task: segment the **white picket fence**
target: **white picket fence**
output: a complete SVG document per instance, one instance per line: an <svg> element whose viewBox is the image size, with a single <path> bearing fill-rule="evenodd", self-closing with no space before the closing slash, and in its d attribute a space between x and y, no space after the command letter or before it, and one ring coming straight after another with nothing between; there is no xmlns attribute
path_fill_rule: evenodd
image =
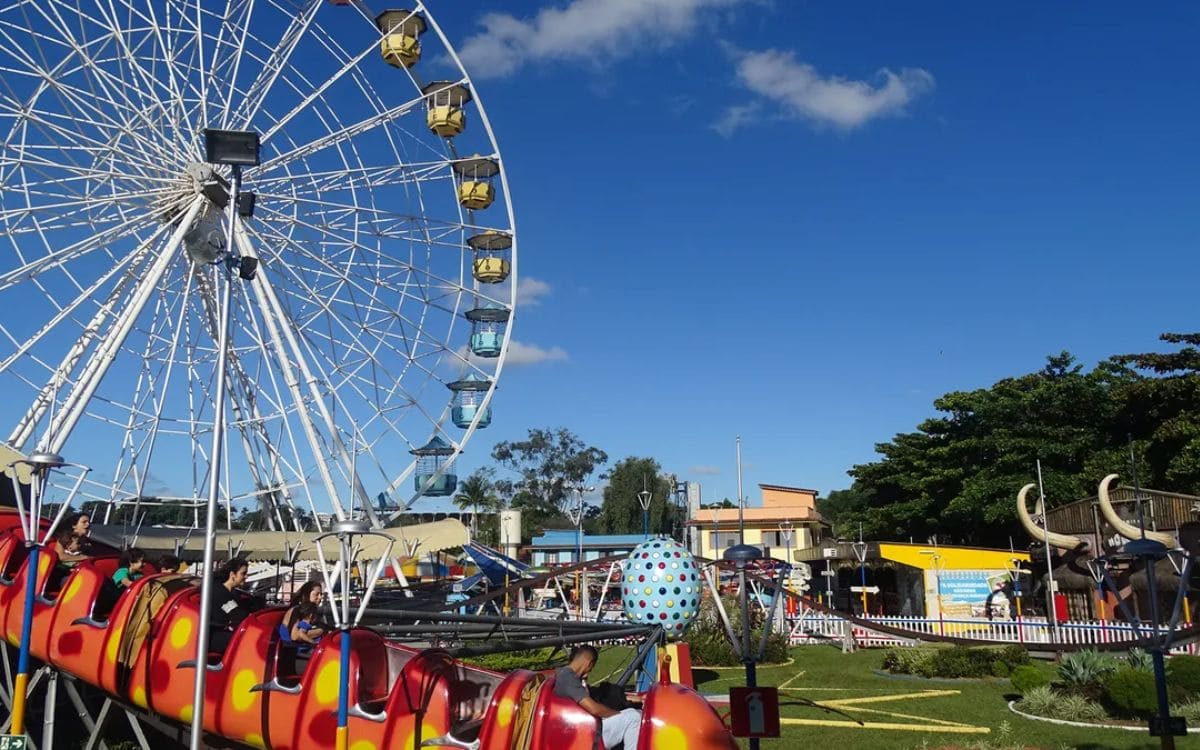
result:
<svg viewBox="0 0 1200 750"><path fill-rule="evenodd" d="M918 617L869 617L867 621L913 633L912 639L858 625L837 616L809 610L803 615L789 620L791 641L794 645L845 640L847 627L858 646L894 646L917 645L921 635L938 636L942 635L974 640L1032 645L1047 644L1096 645L1137 639L1139 635L1146 638L1154 632L1149 624L1140 624L1137 630L1128 623L1122 622L1070 620L1051 625L1043 618L1024 618L1020 621L989 621L985 619L934 619ZM1175 653L1196 653L1195 643L1187 643L1171 649ZM1179 629L1188 627L1181 623Z"/></svg>

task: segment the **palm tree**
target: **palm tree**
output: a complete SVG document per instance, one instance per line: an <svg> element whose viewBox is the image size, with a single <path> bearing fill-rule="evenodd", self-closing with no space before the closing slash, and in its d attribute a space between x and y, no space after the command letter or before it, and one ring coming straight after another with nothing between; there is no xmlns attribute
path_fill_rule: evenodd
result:
<svg viewBox="0 0 1200 750"><path fill-rule="evenodd" d="M473 540L477 534L477 516L481 509L487 511L499 510L500 501L491 478L492 473L490 469L478 469L459 484L458 492L453 499L454 505L462 510L470 509L472 513L471 533Z"/></svg>

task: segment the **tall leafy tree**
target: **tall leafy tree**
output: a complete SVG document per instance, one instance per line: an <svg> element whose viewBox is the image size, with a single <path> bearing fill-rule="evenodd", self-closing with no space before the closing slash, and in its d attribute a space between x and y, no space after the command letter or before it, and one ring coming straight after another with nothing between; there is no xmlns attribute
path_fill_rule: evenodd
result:
<svg viewBox="0 0 1200 750"><path fill-rule="evenodd" d="M865 531L874 538L903 539L941 535L944 540L1007 547L1009 536L1020 539L1012 505L1017 489L1034 477L1036 461L1041 459L1047 495L1053 505L1089 495L1099 477L1111 470L1122 471L1126 463L1121 452L1123 403L1121 394L1139 380L1139 374L1117 362L1105 362L1088 373L1066 352L1048 358L1043 370L1002 380L988 388L948 393L933 403L940 414L921 423L915 432L905 433L875 447L881 459L852 467L852 494L824 504L832 522L844 529L863 523Z"/></svg>
<svg viewBox="0 0 1200 750"><path fill-rule="evenodd" d="M545 507L553 507L562 513L576 500L572 489L585 485L594 472L608 461L608 455L597 447L587 445L576 435L566 428L529 429L526 440L504 441L496 445L492 452L492 458L518 476L519 480L513 483L515 494L532 495Z"/></svg>
<svg viewBox="0 0 1200 750"><path fill-rule="evenodd" d="M1161 341L1180 346L1177 352L1126 354L1111 358L1115 364L1134 368L1152 376L1132 381L1123 393L1123 425L1130 434L1142 437L1140 453L1145 460L1144 480L1156 486L1170 488L1191 494L1200 494L1200 348L1200 333L1165 333L1160 336Z"/></svg>
<svg viewBox="0 0 1200 750"><path fill-rule="evenodd" d="M493 524L485 524L485 533L481 537L477 516L481 513L494 513L501 509L502 501L495 488L493 480L494 470L487 466L475 471L461 482L453 499L455 506L463 510L472 511L472 536L487 544L492 535L488 532Z"/></svg>
<svg viewBox="0 0 1200 750"><path fill-rule="evenodd" d="M637 495L645 489L652 493L649 509L650 534L671 533L675 522L675 506L673 502L673 483L669 477L661 473L661 466L655 459L646 457L628 457L617 463L607 476L608 483L603 492L603 501L597 519L596 528L600 533L615 534L641 534L643 529L643 512Z"/></svg>

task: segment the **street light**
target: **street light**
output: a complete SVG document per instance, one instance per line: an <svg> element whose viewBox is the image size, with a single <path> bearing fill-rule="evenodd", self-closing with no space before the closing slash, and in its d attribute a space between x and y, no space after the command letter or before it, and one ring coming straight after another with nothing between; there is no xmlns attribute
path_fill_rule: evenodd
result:
<svg viewBox="0 0 1200 750"><path fill-rule="evenodd" d="M595 487L586 487L582 485L575 485L568 488L576 492L578 498L576 507L568 513L568 517L577 528L577 556L574 562L578 565L583 564L582 522L584 518L584 503L583 499L584 493L594 492ZM582 612L584 599L583 592L580 587L580 571L576 572L576 590L578 598L577 609L577 620L582 619ZM583 581L586 587L586 576Z"/></svg>
<svg viewBox="0 0 1200 750"><path fill-rule="evenodd" d="M41 512L50 473L69 465L59 454L40 450L29 457L8 464L14 495L28 553L26 560L27 576L23 605L22 627L18 647L18 667L12 690L11 734L17 736L25 734L24 720L28 689L29 653L35 597L39 571L39 553L42 546L48 544L90 469L77 465L71 465L80 469L79 477L44 534L39 539ZM18 465L27 467L30 473L29 504L27 509L17 469Z"/></svg>
<svg viewBox="0 0 1200 750"><path fill-rule="evenodd" d="M394 538L381 532L372 531L366 522L361 520L344 520L334 524L331 530L314 538L318 551L318 558L327 589L333 591L332 576L327 569L326 558L320 542L334 536L338 541L339 580L341 600L340 607L335 606L331 596L331 613L336 627L340 632L339 655L340 659L336 738L335 743L336 750L346 750L349 746L348 730L351 629L358 626L369 603L384 565L390 561ZM350 614L351 593L350 589L351 579L350 570L361 547L355 544L355 539L369 536L378 537L386 541L386 547L380 556L364 592L353 620ZM418 746L422 739L418 735L413 742Z"/></svg>
<svg viewBox="0 0 1200 750"><path fill-rule="evenodd" d="M1024 645L1024 636L1022 618L1022 604L1021 600L1022 596L1020 584L1020 576L1027 571L1021 567L1021 559L1014 557L1009 560L1009 571L1012 577L1014 592L1016 614L1019 642ZM1089 568L1092 561L1089 560Z"/></svg>
<svg viewBox="0 0 1200 750"><path fill-rule="evenodd" d="M191 750L200 750L202 746L207 655L209 646L209 626L211 619L211 596L215 580L213 575L215 529L225 428L226 370L230 348L230 312L233 269L238 269L240 278L252 281L257 269L257 259L239 257L233 250L236 224L239 214L242 167L259 165L259 134L249 131L233 131L206 129L204 133L206 157L209 163L229 166L232 173L226 206L228 210L226 243L209 262L223 264L225 268L225 283L222 293L218 331L212 442L210 457L209 480L200 609L197 635L190 746ZM202 256L192 255L193 263L198 266L204 262Z"/></svg>
<svg viewBox="0 0 1200 750"><path fill-rule="evenodd" d="M757 547L740 543L726 549L723 554L723 560L735 563L739 582L739 595L742 624L742 644L732 644L740 649L745 671L747 689L756 687L756 653L752 650L750 626L749 603L746 575L746 564L762 558L762 553ZM749 750L758 750L760 746L758 738L749 738ZM764 623L764 628L769 627L769 621ZM776 591L777 599L780 593Z"/></svg>
<svg viewBox="0 0 1200 750"><path fill-rule="evenodd" d="M938 611L939 625L939 634L945 636L945 629L941 586L940 577L942 557L938 551L936 537L934 537L933 550L922 550L919 554L931 556L931 561L934 567L936 586L936 599Z"/></svg>
<svg viewBox="0 0 1200 750"><path fill-rule="evenodd" d="M647 483L647 477L643 473L643 490L637 493L637 498L643 512L643 534L644 538L649 538L649 506L654 494L648 490Z"/></svg>
<svg viewBox="0 0 1200 750"><path fill-rule="evenodd" d="M859 539L851 545L854 553L860 564L860 577L861 583L860 590L862 602L862 612L864 617L868 616L868 604L866 584L865 562L867 554L867 545L863 539L863 527L860 522Z"/></svg>

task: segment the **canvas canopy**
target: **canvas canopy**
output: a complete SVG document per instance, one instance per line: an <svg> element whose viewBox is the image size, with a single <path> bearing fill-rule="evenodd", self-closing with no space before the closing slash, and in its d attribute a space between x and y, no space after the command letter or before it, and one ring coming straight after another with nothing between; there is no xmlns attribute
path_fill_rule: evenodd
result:
<svg viewBox="0 0 1200 750"><path fill-rule="evenodd" d="M318 535L314 532L274 531L249 532L235 531L217 531L216 550L219 557L228 557L230 552L239 548L242 556L253 561L285 561L294 553L297 560L315 560L319 556L313 539ZM125 526L92 524L90 537L119 549L133 544L154 556L177 553L186 560L199 560L203 554L204 539L203 530L183 528L143 527L133 539L134 529ZM397 558L421 556L467 545L468 529L459 521L451 518L439 521L378 530L396 540L390 553ZM384 554L388 542L378 536L358 538L360 559L378 559ZM323 541L325 554L334 558L337 553L336 539Z"/></svg>

